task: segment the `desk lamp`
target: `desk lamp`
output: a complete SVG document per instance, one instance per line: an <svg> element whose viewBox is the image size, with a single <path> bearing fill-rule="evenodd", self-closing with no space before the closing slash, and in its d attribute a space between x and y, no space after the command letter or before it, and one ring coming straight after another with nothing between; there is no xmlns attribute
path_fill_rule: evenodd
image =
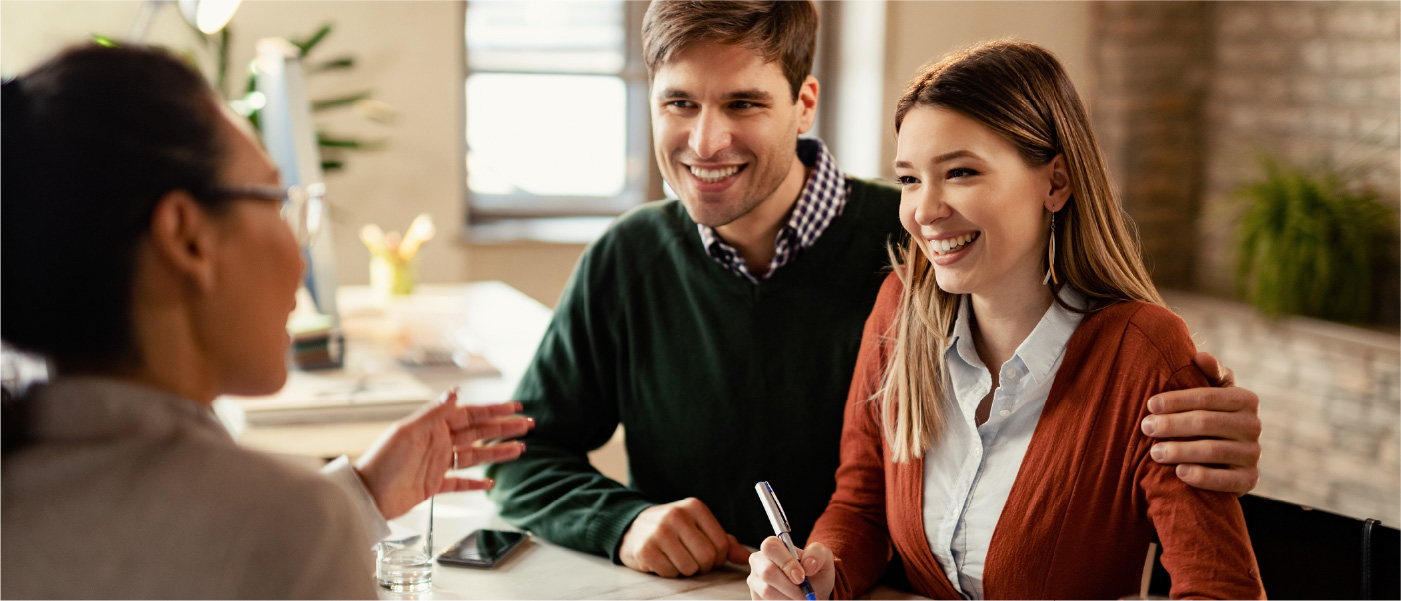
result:
<svg viewBox="0 0 1401 601"><path fill-rule="evenodd" d="M185 20L204 34L215 34L226 26L243 0L178 0L178 6ZM148 0L142 6L129 32L128 39L137 42L144 41L156 17L165 5L173 3L173 0Z"/></svg>

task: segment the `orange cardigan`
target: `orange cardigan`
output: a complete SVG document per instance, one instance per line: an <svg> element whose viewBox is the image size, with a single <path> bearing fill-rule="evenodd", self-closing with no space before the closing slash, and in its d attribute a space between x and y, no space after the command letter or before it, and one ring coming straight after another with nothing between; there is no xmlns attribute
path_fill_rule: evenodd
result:
<svg viewBox="0 0 1401 601"><path fill-rule="evenodd" d="M1195 351L1184 323L1169 310L1145 303L1119 303L1087 316L1070 339L1041 416L990 543L982 580L987 598L1054 599L1112 599L1137 592L1148 545L1155 529L1163 546L1162 562L1172 576L1172 597L1263 598L1264 591L1236 496L1191 488L1176 477L1172 466L1160 465L1147 455L1152 440L1141 433L1138 423L1147 415L1146 400L1157 392L1208 385L1192 361ZM923 460L897 464L887 461L876 392L891 352L889 331L903 286L893 273L885 282L866 326L846 409L836 490L809 539L829 545L837 559L836 599L850 598L871 588L883 572L893 551L901 556L913 591L934 598L959 598L928 546L923 519Z"/></svg>

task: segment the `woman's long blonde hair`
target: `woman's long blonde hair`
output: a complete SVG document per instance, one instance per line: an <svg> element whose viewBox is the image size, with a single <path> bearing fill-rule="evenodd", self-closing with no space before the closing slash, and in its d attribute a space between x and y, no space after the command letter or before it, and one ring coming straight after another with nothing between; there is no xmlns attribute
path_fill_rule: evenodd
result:
<svg viewBox="0 0 1401 601"><path fill-rule="evenodd" d="M921 69L898 102L895 117L896 133L910 110L924 105L951 109L986 126L1015 146L1028 166L1039 167L1064 154L1072 189L1071 198L1056 215L1054 264L1059 284L1050 284L1059 304L1059 288L1066 285L1087 297L1095 308L1130 299L1164 305L1143 264L1134 227L1110 182L1104 159L1076 90L1054 54L1034 44L1016 41L993 41L956 51ZM931 264L912 237L902 250L891 249L891 259L905 286L892 326L893 353L879 393L882 400L883 429L895 463L918 458L944 425L951 399L945 390L943 357L957 313L959 296L939 290Z"/></svg>

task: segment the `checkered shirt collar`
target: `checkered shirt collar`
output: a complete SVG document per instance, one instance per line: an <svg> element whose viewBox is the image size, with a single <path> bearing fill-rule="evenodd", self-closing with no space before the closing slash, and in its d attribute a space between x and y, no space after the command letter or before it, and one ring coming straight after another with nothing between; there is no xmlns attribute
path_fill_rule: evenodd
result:
<svg viewBox="0 0 1401 601"><path fill-rule="evenodd" d="M738 251L719 237L714 228L698 224L701 240L708 255L722 266L752 283L771 277L773 273L793 260L801 251L811 247L836 216L841 214L849 194L849 185L824 143L816 139L799 139L797 149L798 158L812 171L784 226L780 230L775 240L775 254L764 274L756 277L750 271Z"/></svg>

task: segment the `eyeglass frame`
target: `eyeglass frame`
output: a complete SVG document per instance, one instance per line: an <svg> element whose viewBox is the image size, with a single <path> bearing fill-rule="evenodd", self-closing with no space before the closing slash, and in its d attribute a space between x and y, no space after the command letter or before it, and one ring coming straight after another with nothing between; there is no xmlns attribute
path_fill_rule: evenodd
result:
<svg viewBox="0 0 1401 601"><path fill-rule="evenodd" d="M253 200L278 201L281 216L292 232L299 246L310 247L315 241L319 232L324 206L324 183L315 183L305 186L293 185L280 189L273 186L241 185L217 185L210 189L206 195L210 200L221 201L246 199Z"/></svg>

